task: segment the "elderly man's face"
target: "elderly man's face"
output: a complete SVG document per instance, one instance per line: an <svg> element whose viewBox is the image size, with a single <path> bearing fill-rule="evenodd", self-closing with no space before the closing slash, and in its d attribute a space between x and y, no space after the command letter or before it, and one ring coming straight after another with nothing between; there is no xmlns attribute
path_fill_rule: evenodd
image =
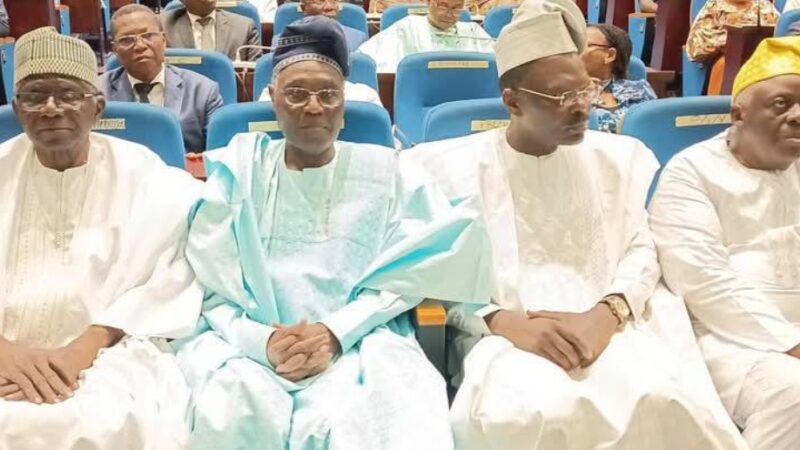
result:
<svg viewBox="0 0 800 450"><path fill-rule="evenodd" d="M301 5L304 15L308 16L321 15L332 19L336 19L339 13L339 7L340 5L338 0L304 0Z"/></svg>
<svg viewBox="0 0 800 450"><path fill-rule="evenodd" d="M117 18L114 23L114 50L122 65L130 75L139 80L150 83L162 69L166 45L166 40L155 14L146 12L136 12Z"/></svg>
<svg viewBox="0 0 800 450"><path fill-rule="evenodd" d="M344 81L342 75L328 64L316 61L304 61L292 64L283 70L278 76L275 85L270 85L270 94L273 100L277 118L288 143L309 156L319 156L329 149L337 137L343 125L344 107Z"/></svg>
<svg viewBox="0 0 800 450"><path fill-rule="evenodd" d="M216 9L217 0L182 0L185 7L187 11L198 16L204 17L210 14Z"/></svg>
<svg viewBox="0 0 800 450"><path fill-rule="evenodd" d="M588 115L591 107L592 99L596 97L597 87L588 75L581 59L577 54L551 56L537 61L527 67L516 89L505 89L503 93L504 101L518 121L519 129L525 134L527 139L536 141L544 145L552 146L577 144L582 141L588 124ZM525 90L537 92L546 96L534 94Z"/></svg>
<svg viewBox="0 0 800 450"><path fill-rule="evenodd" d="M464 9L465 4L465 0L429 0L429 21L436 27L442 30L448 29L457 23L459 17Z"/></svg>
<svg viewBox="0 0 800 450"><path fill-rule="evenodd" d="M760 82L749 87L740 96L732 111L733 125L733 132L736 142L735 149L742 154L744 160L758 166L753 168L769 170L785 169L800 157L800 75L784 75Z"/></svg>
<svg viewBox="0 0 800 450"><path fill-rule="evenodd" d="M35 149L51 152L75 152L87 138L94 124L102 115L105 105L105 101L95 88L80 80L61 76L37 76L24 79L17 87L17 92L12 104L15 112L25 132L33 143Z"/></svg>

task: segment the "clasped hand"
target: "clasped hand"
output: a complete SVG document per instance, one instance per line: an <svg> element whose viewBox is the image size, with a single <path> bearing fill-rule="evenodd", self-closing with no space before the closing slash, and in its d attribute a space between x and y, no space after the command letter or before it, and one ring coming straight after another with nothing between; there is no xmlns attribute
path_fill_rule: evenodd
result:
<svg viewBox="0 0 800 450"><path fill-rule="evenodd" d="M274 325L277 329L270 337L267 344L267 357L277 373L286 379L295 382L321 373L329 366L334 356L340 352L340 345L338 340L325 325L319 323L307 324L304 320L297 324L289 326L281 325Z"/></svg>

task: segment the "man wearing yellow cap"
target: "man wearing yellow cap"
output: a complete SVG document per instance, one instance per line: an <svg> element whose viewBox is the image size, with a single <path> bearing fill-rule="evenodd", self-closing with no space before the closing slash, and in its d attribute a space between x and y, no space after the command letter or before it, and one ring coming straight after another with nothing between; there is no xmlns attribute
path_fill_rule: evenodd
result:
<svg viewBox="0 0 800 450"><path fill-rule="evenodd" d="M652 153L640 142L624 136L587 131L588 111L599 90L595 80L590 79L579 56L586 43L584 16L572 0L526 0L499 36L496 48L502 98L512 117L508 127L449 141L423 145L400 156L415 159L437 179L454 204L479 197L490 236L496 288L489 307L455 306L449 310L450 323L458 330L454 359L466 352L460 386L450 413L458 450L603 449L627 450L686 449L706 450L744 448L744 443L722 408L693 339L688 320L679 300L656 288L660 273L644 207L648 189L658 165ZM678 353L651 322L665 301L679 307L665 312L675 325L665 335L688 342L686 355Z"/></svg>
<svg viewBox="0 0 800 450"><path fill-rule="evenodd" d="M106 102L96 89L96 57L86 42L59 34L52 28L40 28L21 37L15 45L15 94L12 105L25 133L0 144L0 408L0 449L181 449L189 432L183 422L190 392L173 357L159 349L151 337L178 337L191 332L197 320L203 295L183 254L187 234L189 209L197 197L199 184L181 170L169 168L153 153L140 145L91 132L92 125L102 116Z"/></svg>
<svg viewBox="0 0 800 450"><path fill-rule="evenodd" d="M800 447L800 162L800 36L764 40L738 74L733 87L732 126L727 132L691 147L674 157L664 169L652 205L651 223L666 283L674 292L684 297L695 322L695 331L704 356L723 403L753 450L788 450Z"/></svg>

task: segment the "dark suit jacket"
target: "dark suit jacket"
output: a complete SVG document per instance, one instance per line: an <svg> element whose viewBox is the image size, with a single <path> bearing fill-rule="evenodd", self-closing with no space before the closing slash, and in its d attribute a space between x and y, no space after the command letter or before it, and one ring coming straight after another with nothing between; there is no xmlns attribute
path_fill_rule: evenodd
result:
<svg viewBox="0 0 800 450"><path fill-rule="evenodd" d="M800 35L800 22L795 22L789 27L788 32L788 36L795 36Z"/></svg>
<svg viewBox="0 0 800 450"><path fill-rule="evenodd" d="M211 114L223 104L217 83L204 76L191 71L172 66L166 64L165 77L164 106L174 112L180 119L184 142L187 151L196 152L202 152L205 148L207 128ZM108 101L137 101L124 66L105 73L100 79L100 90Z"/></svg>
<svg viewBox="0 0 800 450"><path fill-rule="evenodd" d="M236 60L236 50L243 45L261 45L253 21L249 18L222 10L217 8L215 24L215 43L216 51L226 54L231 60ZM167 38L168 47L175 48L196 48L191 21L185 8L180 8L162 11L159 16ZM243 55L243 60L255 61L262 53L260 49L248 49Z"/></svg>

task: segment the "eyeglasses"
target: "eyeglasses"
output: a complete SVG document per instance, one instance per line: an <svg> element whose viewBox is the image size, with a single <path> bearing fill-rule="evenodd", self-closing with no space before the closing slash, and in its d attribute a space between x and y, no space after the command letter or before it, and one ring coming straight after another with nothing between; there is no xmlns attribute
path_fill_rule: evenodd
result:
<svg viewBox="0 0 800 450"><path fill-rule="evenodd" d="M463 7L455 8L451 8L442 5L438 5L433 8L439 13L445 15L458 16L463 13L464 9Z"/></svg>
<svg viewBox="0 0 800 450"><path fill-rule="evenodd" d="M311 4L309 5L319 6L321 7L330 4L330 5L335 7L339 4L339 0L306 0L306 3Z"/></svg>
<svg viewBox="0 0 800 450"><path fill-rule="evenodd" d="M128 35L122 36L116 39L114 45L120 49L125 50L132 48L140 39L148 45L152 45L160 37L165 33L158 31L152 31L134 35Z"/></svg>
<svg viewBox="0 0 800 450"><path fill-rule="evenodd" d="M56 93L30 92L20 92L16 94L18 105L27 112L40 112L48 103L52 97L57 108L64 110L78 110L86 99L94 97L99 94L94 93L86 94L73 91L61 91Z"/></svg>
<svg viewBox="0 0 800 450"><path fill-rule="evenodd" d="M565 92L558 96L551 95L527 89L519 87L514 89L540 97L545 98L558 103L558 106L570 108L579 105L593 104L598 98L603 90L599 80L592 78L587 87L580 90L574 90Z"/></svg>
<svg viewBox="0 0 800 450"><path fill-rule="evenodd" d="M586 43L587 47L607 48L611 48L611 46L606 44L590 43Z"/></svg>
<svg viewBox="0 0 800 450"><path fill-rule="evenodd" d="M311 97L315 96L320 104L326 108L334 108L340 106L343 102L343 94L341 90L335 89L324 89L317 91L311 91L307 89L298 87L283 88L283 94L287 103L291 106L296 107L305 107L309 102Z"/></svg>

